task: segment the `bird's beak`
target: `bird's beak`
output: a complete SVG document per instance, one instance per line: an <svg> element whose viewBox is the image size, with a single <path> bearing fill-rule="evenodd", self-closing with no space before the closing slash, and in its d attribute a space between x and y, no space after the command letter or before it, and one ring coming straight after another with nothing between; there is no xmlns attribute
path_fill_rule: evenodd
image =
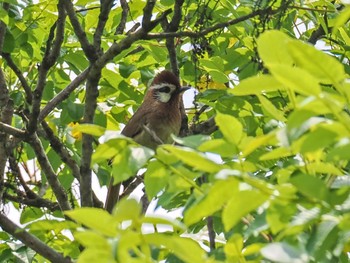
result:
<svg viewBox="0 0 350 263"><path fill-rule="evenodd" d="M178 90L177 92L180 94L181 94L190 89L191 88L193 87L190 86L183 86L179 89Z"/></svg>

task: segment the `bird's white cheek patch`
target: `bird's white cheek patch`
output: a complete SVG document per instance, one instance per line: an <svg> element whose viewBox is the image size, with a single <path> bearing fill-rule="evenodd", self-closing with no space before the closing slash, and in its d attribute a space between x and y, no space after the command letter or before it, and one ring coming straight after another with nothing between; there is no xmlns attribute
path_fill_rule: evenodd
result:
<svg viewBox="0 0 350 263"><path fill-rule="evenodd" d="M159 92L158 95L158 100L164 103L166 103L170 100L171 96L171 94L169 93Z"/></svg>

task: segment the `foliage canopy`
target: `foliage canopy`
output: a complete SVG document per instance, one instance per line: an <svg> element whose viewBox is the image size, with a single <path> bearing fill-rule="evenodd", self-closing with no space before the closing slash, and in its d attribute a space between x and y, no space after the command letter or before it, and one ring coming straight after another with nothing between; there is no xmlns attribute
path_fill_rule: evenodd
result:
<svg viewBox="0 0 350 263"><path fill-rule="evenodd" d="M350 187L349 174L350 146L349 85L350 6L338 0L302 1L177 0L89 1L83 0L29 1L6 0L0 2L0 197L2 203L0 261L47 262L165 262L348 262L350 227ZM153 151L121 136L115 136L141 103L146 87L156 72L164 68L170 69L196 89L195 103L186 111L189 119L175 145L162 145ZM100 186L108 185L111 176L119 182L134 176L139 171L134 187L143 182L146 197L168 212L179 210L182 214L177 218L166 218L149 213L143 214L141 204L133 199L122 198L111 215L102 208L101 197L92 190L92 178L96 175ZM19 212L19 226L13 222L8 210ZM130 188L121 195L128 196Z"/></svg>

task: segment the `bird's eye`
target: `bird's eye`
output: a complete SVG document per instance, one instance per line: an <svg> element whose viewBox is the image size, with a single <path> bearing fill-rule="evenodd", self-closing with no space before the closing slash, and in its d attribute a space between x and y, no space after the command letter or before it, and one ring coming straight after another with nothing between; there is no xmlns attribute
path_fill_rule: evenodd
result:
<svg viewBox="0 0 350 263"><path fill-rule="evenodd" d="M165 86L160 88L159 87L159 92L169 93L170 91L170 87L169 86Z"/></svg>

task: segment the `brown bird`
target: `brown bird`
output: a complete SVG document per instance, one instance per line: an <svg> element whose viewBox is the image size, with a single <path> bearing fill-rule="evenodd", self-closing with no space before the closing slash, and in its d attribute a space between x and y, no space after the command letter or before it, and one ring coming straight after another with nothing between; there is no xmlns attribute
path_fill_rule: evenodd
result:
<svg viewBox="0 0 350 263"><path fill-rule="evenodd" d="M182 117L180 109L181 103L182 103L181 96L183 92L190 88L181 86L178 78L170 71L165 70L156 75L144 97L144 101L123 129L121 133L126 136L132 138L138 143L144 146L154 149L159 145L165 143L172 143L171 134L178 135L181 127ZM120 184L113 185L113 180L111 180L107 195L105 207L108 212L111 212L119 197Z"/></svg>

